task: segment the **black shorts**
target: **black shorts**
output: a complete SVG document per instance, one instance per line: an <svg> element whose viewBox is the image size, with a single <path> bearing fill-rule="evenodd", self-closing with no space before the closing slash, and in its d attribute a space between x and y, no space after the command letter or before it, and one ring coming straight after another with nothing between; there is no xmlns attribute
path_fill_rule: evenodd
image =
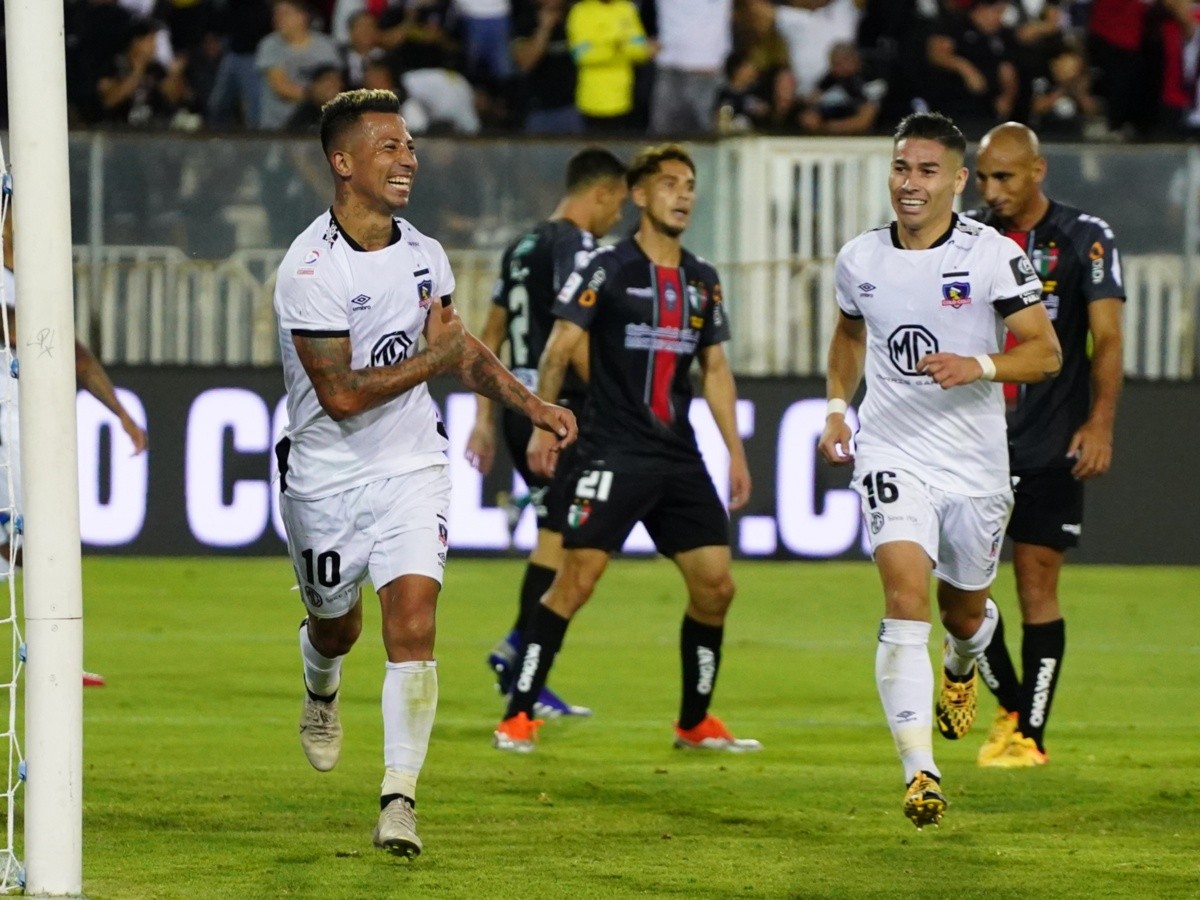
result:
<svg viewBox="0 0 1200 900"><path fill-rule="evenodd" d="M576 443L561 452L556 467L556 476L549 481L531 471L527 463L526 449L533 430L533 425L529 418L505 408L502 417L502 424L504 439L515 469L521 474L531 492L531 501L537 516L537 528L562 533L567 510L571 499L568 486L573 484L569 479L576 460Z"/></svg>
<svg viewBox="0 0 1200 900"><path fill-rule="evenodd" d="M1013 472L1014 490L1014 506L1007 530L1008 535L1014 542L1043 546L1064 551L1078 545L1083 523L1083 483L1072 476L1068 467Z"/></svg>
<svg viewBox="0 0 1200 900"><path fill-rule="evenodd" d="M679 553L704 546L729 546L729 518L703 463L652 473L631 473L598 468L585 461L576 467L571 481L570 504L563 533L563 547L570 549L590 548L618 552L637 523L642 521L660 554L670 558Z"/></svg>

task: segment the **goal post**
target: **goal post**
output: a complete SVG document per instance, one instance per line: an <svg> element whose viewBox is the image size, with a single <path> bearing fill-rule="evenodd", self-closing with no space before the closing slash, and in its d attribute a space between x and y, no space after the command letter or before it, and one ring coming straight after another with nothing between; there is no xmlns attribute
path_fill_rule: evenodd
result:
<svg viewBox="0 0 1200 900"><path fill-rule="evenodd" d="M14 174L15 268L18 290L17 342L24 521L24 594L26 661L24 852L27 896L76 896L82 893L82 593L79 522L73 298L63 4L44 0L5 0L9 97L10 158Z"/></svg>

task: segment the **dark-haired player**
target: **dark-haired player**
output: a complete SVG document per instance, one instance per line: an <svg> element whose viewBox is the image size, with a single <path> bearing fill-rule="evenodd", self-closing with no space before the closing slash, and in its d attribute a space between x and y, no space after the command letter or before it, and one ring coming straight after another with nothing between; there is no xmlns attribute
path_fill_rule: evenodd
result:
<svg viewBox="0 0 1200 900"><path fill-rule="evenodd" d="M943 682L935 711L939 729L949 737L962 736L973 722L976 704L976 657L983 653L995 629L995 607L988 597L1013 499L1008 477L1003 394L997 382L1034 383L1055 375L1061 363L1058 341L1041 301L1040 284L1021 248L990 227L956 216L951 205L966 184L965 138L951 120L935 112L907 116L896 130L889 185L895 221L850 240L837 255L835 281L839 314L828 356L826 425L818 446L823 456L837 466L855 462L854 481L884 592L885 612L878 634L875 681L904 770L904 814L918 827L940 821L946 804L932 750L933 678L927 647L931 630L930 575L937 577L937 604L946 632ZM866 387L854 452L845 410L865 376ZM1018 341L1012 349L999 353L1005 325Z"/></svg>
<svg viewBox="0 0 1200 900"><path fill-rule="evenodd" d="M413 142L392 92L360 90L338 95L322 109L321 140L334 183L334 202L293 243L279 268L275 297L290 422L276 450L279 462L282 517L307 616L299 634L306 690L299 733L304 751L314 768L326 772L337 763L342 740L337 701L342 659L360 636L362 621L361 585L369 576L380 599L387 662L382 691L384 775L374 844L400 855L415 856L421 849L414 813L416 782L425 757L437 702L436 664L433 658L436 604L447 552L449 495L446 432L425 384L433 376L448 372L471 389L522 412L553 433L555 450L570 444L576 436L574 414L540 400L505 369L491 352L465 330L450 300L455 281L442 247L393 214L408 203L418 165Z"/></svg>
<svg viewBox="0 0 1200 900"><path fill-rule="evenodd" d="M632 163L626 179L642 216L634 236L598 252L587 266L571 275L554 305L555 323L540 361L538 387L541 397L559 397L570 361L586 332L591 374L584 416L586 436L569 477L571 503L563 533L564 558L555 579L528 622L525 647L506 714L494 733L493 746L506 751L531 752L540 720L533 718L534 702L547 678L571 617L588 601L612 554L620 549L636 524L642 521L660 553L674 560L685 581L689 598L680 634L684 693L675 732L675 746L741 752L761 749L758 741L737 739L708 711L719 669L725 618L733 597L728 516L702 460L689 419L692 361L699 360L701 387L729 453L731 508L747 502L752 485L735 419L736 386L722 344L729 335L716 269L682 248L680 239L690 220L696 192L695 166L682 146L668 144L644 150ZM533 434L528 450L530 468L546 476L555 468L552 446Z"/></svg>
<svg viewBox="0 0 1200 900"><path fill-rule="evenodd" d="M1119 257L1111 228L1099 218L1047 198L1042 188L1047 168L1034 131L1019 123L1005 123L989 131L980 144L975 178L988 209L979 217L1021 244L1043 282L1043 300L1063 349L1063 370L1055 380L1012 391L1007 432L1016 505L1007 530L1013 541L1013 561L1023 626L1021 647L1022 677L1018 677L1006 645L1002 619L980 665L983 679L999 700L1001 709L977 760L982 766L1027 767L1046 763L1044 735L1065 651L1065 624L1058 600L1058 580L1067 549L1078 545L1083 519L1083 481L1105 474L1111 463L1115 412L1123 381L1121 322L1124 293Z"/></svg>
<svg viewBox="0 0 1200 900"><path fill-rule="evenodd" d="M493 295L493 307L479 339L497 355L507 342L509 368L530 389L537 390L537 365L554 322L553 304L568 276L589 259L598 239L618 223L627 193L624 164L608 150L590 146L572 155L566 169L566 193L551 216L524 234L506 249ZM489 653L488 664L497 675L502 694L511 692L516 659L523 646L523 634L532 612L550 586L562 559L562 529L569 500L564 475L570 468L573 448L559 458L557 478L547 479L528 468L525 451L533 429L528 419L506 410L503 414L503 437L515 466L529 486L538 521L537 543L529 558L520 592L518 615L511 632ZM466 456L484 475L491 469L496 445L493 404L485 398L478 398L476 423L466 448ZM588 708L570 705L544 685L534 706L537 716L590 715ZM575 365L566 374L558 404L579 412L587 387ZM580 345L586 366L586 344Z"/></svg>

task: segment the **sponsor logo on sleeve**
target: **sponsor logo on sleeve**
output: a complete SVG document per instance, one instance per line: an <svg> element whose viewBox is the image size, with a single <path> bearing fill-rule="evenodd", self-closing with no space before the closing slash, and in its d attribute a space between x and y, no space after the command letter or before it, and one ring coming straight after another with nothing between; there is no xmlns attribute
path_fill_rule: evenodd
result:
<svg viewBox="0 0 1200 900"><path fill-rule="evenodd" d="M360 294L351 299L350 303L352 312L366 311L370 309L370 296L364 294Z"/></svg>
<svg viewBox="0 0 1200 900"><path fill-rule="evenodd" d="M420 308L424 310L428 310L432 304L433 294L433 289L432 280L426 279L418 282L418 299Z"/></svg>
<svg viewBox="0 0 1200 900"><path fill-rule="evenodd" d="M583 281L581 273L577 271L571 274L567 279L557 297L557 302L565 303L569 303L572 297Z"/></svg>
<svg viewBox="0 0 1200 900"><path fill-rule="evenodd" d="M1017 284L1022 285L1037 279L1037 275L1031 262L1026 256L1021 255L1010 260L1009 265Z"/></svg>

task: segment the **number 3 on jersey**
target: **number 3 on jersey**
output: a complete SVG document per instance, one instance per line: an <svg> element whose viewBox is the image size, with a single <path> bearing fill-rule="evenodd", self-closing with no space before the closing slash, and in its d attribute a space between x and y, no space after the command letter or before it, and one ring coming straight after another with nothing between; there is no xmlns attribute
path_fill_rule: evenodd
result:
<svg viewBox="0 0 1200 900"><path fill-rule="evenodd" d="M582 475L576 485L575 494L577 498L588 499L593 499L600 502L606 501L609 497L613 478L613 472L605 470L587 470Z"/></svg>

